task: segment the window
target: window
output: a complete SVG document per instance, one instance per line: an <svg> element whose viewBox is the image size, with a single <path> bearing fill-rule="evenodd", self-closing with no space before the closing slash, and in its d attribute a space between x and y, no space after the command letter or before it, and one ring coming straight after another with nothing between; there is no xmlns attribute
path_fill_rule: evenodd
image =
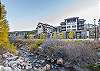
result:
<svg viewBox="0 0 100 71"><path fill-rule="evenodd" d="M67 23L70 23L70 20L67 20Z"/></svg>
<svg viewBox="0 0 100 71"><path fill-rule="evenodd" d="M62 29L66 29L66 27L62 27Z"/></svg>
<svg viewBox="0 0 100 71"><path fill-rule="evenodd" d="M76 29L71 29L74 31L76 31Z"/></svg>
<svg viewBox="0 0 100 71"><path fill-rule="evenodd" d="M67 28L70 28L70 26L67 26Z"/></svg>
<svg viewBox="0 0 100 71"><path fill-rule="evenodd" d="M72 20L74 21L72 22L76 22L76 18Z"/></svg>
<svg viewBox="0 0 100 71"><path fill-rule="evenodd" d="M72 27L72 28L76 28L76 25L75 25L73 26Z"/></svg>

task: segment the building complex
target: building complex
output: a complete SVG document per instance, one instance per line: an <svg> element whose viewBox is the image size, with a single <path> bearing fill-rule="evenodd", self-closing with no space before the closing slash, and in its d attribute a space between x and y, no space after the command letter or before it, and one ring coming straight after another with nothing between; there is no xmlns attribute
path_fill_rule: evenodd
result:
<svg viewBox="0 0 100 71"><path fill-rule="evenodd" d="M72 37L71 38L75 39L74 38L78 39L83 38L81 39L90 38L95 38L96 34L95 35L96 31L96 27L99 27L97 25L88 23L89 24L85 24L86 19L85 21L85 19L81 19L78 17L69 17L71 18L64 19L64 21L60 23L60 26L57 26L55 27L48 24L39 22L36 28L34 35L35 36L33 37L38 36L42 33L45 33L47 36L49 34L51 37L54 33L54 32L58 35L56 36L63 35L60 33L63 33L64 38L66 38L66 39L70 37L71 35ZM13 36L11 35L15 36L19 37L19 36L23 37L24 36L29 32L33 32L31 31L25 31L21 32L14 32L12 33L11 31L9 36ZM51 38L50 36L49 38ZM100 20L99 21L100 23Z"/></svg>

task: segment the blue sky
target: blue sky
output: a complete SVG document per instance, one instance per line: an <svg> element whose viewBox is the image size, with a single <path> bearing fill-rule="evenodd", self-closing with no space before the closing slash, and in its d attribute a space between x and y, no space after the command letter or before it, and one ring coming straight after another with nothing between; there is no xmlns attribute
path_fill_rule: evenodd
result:
<svg viewBox="0 0 100 71"><path fill-rule="evenodd" d="M55 26L59 25L60 22L64 21L64 19L68 17L72 17L77 16L81 18L87 19L87 23L92 23L93 18L99 19L98 18L99 9L98 4L98 0L2 0L2 3L6 6L7 14L7 18L9 23L10 29L10 31L20 31L33 30L37 27L36 26L38 23L39 22L47 23L51 25Z"/></svg>

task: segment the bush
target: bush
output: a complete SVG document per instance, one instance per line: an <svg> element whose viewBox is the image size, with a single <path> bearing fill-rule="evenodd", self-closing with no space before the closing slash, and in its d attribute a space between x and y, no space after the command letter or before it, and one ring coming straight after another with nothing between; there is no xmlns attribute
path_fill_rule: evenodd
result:
<svg viewBox="0 0 100 71"><path fill-rule="evenodd" d="M41 33L40 35L40 39L46 39L46 33Z"/></svg>
<svg viewBox="0 0 100 71"><path fill-rule="evenodd" d="M82 65L93 64L98 61L98 56L97 58L95 46L93 46L94 43L89 41L81 41L77 43L75 42L68 42L66 47L64 47L65 53L66 51L66 56L69 56L65 58L69 59L67 61L75 65L76 64ZM95 45L96 45L97 44L95 44Z"/></svg>
<svg viewBox="0 0 100 71"><path fill-rule="evenodd" d="M45 40L43 44L40 46L43 48L51 47L52 48L56 48L61 47L65 45L65 42L57 39L49 39Z"/></svg>
<svg viewBox="0 0 100 71"><path fill-rule="evenodd" d="M42 39L36 39L32 46L32 48L37 48L42 44L44 40Z"/></svg>
<svg viewBox="0 0 100 71"><path fill-rule="evenodd" d="M54 39L57 39L57 33L55 32L53 32L51 36L53 40Z"/></svg>
<svg viewBox="0 0 100 71"><path fill-rule="evenodd" d="M64 33L62 31L60 34L59 32L60 39L64 39Z"/></svg>
<svg viewBox="0 0 100 71"><path fill-rule="evenodd" d="M82 40L75 40L75 42L79 42L78 43L82 42Z"/></svg>
<svg viewBox="0 0 100 71"><path fill-rule="evenodd" d="M16 52L16 48L13 43L8 43L6 48L8 52L15 54Z"/></svg>
<svg viewBox="0 0 100 71"><path fill-rule="evenodd" d="M90 64L86 67L91 71L100 71L100 64Z"/></svg>

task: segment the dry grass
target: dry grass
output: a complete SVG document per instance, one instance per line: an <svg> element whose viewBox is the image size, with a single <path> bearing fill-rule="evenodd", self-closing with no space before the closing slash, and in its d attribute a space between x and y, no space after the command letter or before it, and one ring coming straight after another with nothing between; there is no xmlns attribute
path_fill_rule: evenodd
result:
<svg viewBox="0 0 100 71"><path fill-rule="evenodd" d="M33 52L35 51L35 52L38 50L33 50L35 46L36 45L37 45L36 48L40 47L41 46L44 50L45 51L40 51L39 55L40 54L44 54L42 55L47 56L54 58L56 57L60 58L61 56L64 60L66 64L67 63L73 65L80 65L80 66L84 65L93 64L97 62L98 60L98 58L96 54L96 51L98 47L98 41L88 41L90 40L80 41L81 40L77 41L69 41L65 40L67 41L63 40L45 40L44 42L42 41L44 43L39 44L40 42L38 43L39 40L34 40L34 42L33 40L31 44L30 42L27 46L33 45L32 49L30 49L32 53ZM21 42L21 44L25 45L26 42ZM53 54L53 57L52 56Z"/></svg>

